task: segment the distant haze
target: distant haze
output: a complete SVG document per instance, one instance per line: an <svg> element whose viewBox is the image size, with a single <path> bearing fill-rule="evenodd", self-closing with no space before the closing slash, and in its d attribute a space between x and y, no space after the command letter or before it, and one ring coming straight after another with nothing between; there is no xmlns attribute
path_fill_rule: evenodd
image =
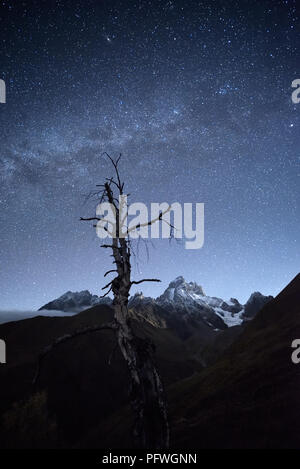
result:
<svg viewBox="0 0 300 469"><path fill-rule="evenodd" d="M0 311L0 324L13 321L17 321L34 317L38 316L53 317L58 317L71 316L77 313L69 313L58 311L50 311L46 310L40 311L20 311L14 310L16 311Z"/></svg>

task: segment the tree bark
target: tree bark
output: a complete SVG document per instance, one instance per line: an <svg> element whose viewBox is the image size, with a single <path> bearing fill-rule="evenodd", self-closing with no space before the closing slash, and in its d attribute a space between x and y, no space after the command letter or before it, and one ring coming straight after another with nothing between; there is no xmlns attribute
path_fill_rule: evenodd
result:
<svg viewBox="0 0 300 469"><path fill-rule="evenodd" d="M119 208L115 206L116 210L116 238L112 238L112 248L114 260L117 268L117 275L110 284L114 295L114 316L117 327L117 338L120 349L129 369L131 381L131 389L130 398L135 417L133 433L136 446L140 448L164 449L169 447L169 428L166 403L163 387L154 359L155 346L145 339L136 336L130 324L128 309L128 301L131 285L138 282L131 282L130 246L125 238L119 236L119 221L120 215ZM114 204L113 194L110 186L105 184L106 193L110 203ZM119 189L122 195L122 187L120 182ZM120 181L117 170L118 181Z"/></svg>
<svg viewBox="0 0 300 469"><path fill-rule="evenodd" d="M169 428L166 405L162 383L159 374L155 365L154 354L154 346L150 342L135 335L128 321L128 309L127 304L116 303L114 306L115 310L115 319L118 326L117 331L117 338L120 349L127 364L130 373L131 383L131 404L135 415L135 419L133 432L136 446L151 449L164 449L169 447Z"/></svg>

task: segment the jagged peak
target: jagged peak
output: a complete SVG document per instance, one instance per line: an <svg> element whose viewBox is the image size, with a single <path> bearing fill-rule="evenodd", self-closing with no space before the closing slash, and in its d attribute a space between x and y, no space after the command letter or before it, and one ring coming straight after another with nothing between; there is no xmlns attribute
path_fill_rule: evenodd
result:
<svg viewBox="0 0 300 469"><path fill-rule="evenodd" d="M268 301L274 298L273 297L273 296L264 295L260 292L258 291L254 291L250 296L245 305L246 306L255 301Z"/></svg>
<svg viewBox="0 0 300 469"><path fill-rule="evenodd" d="M202 286L198 285L195 281L187 282L183 276L179 276L174 279L174 280L170 282L168 287L165 291L165 292L171 289L177 289L181 288L186 291L192 291L197 294L200 295L205 295Z"/></svg>
<svg viewBox="0 0 300 469"><path fill-rule="evenodd" d="M142 291L134 293L134 296L133 294L132 299L137 298L144 299L144 295Z"/></svg>
<svg viewBox="0 0 300 469"><path fill-rule="evenodd" d="M247 318L251 318L267 303L274 298L272 297L274 296L266 296L257 291L251 294L248 300L245 305L244 317Z"/></svg>
<svg viewBox="0 0 300 469"><path fill-rule="evenodd" d="M261 292L257 291L256 291L252 293L249 298L247 302L250 302L248 301L257 297L259 297L259 298L264 296Z"/></svg>
<svg viewBox="0 0 300 469"><path fill-rule="evenodd" d="M174 280L170 282L168 288L175 288L177 286L181 284L185 284L186 282L183 276L179 276L174 279Z"/></svg>
<svg viewBox="0 0 300 469"><path fill-rule="evenodd" d="M58 298L60 298L68 296L82 296L84 295L93 296L90 292L89 290L83 290L81 291L68 291L63 294Z"/></svg>

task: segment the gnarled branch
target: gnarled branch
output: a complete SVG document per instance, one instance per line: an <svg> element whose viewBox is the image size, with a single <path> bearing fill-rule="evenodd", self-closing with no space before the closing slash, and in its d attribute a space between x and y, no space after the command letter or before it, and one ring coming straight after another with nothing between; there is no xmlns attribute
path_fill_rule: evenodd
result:
<svg viewBox="0 0 300 469"><path fill-rule="evenodd" d="M99 298L103 298L107 296L110 292L112 289L112 285L111 285L108 291L104 294L100 296L99 297Z"/></svg>
<svg viewBox="0 0 300 469"><path fill-rule="evenodd" d="M114 321L100 325L87 326L70 333L62 336L58 338L51 344L44 348L39 354L37 367L35 375L33 379L33 385L36 385L40 374L42 363L45 357L54 350L57 346L62 344L74 338L88 333L95 332L102 330L117 330L117 325Z"/></svg>
<svg viewBox="0 0 300 469"><path fill-rule="evenodd" d="M139 223L135 226L126 231L128 235L131 231L132 231L141 227L149 226L158 221L162 220L163 215L167 213L171 210L171 206L169 204L169 206L164 212L160 212L160 214L155 218L147 222L143 223Z"/></svg>
<svg viewBox="0 0 300 469"><path fill-rule="evenodd" d="M116 272L117 272L117 269L112 269L110 270L106 272L105 271L104 277L106 277L109 273Z"/></svg>
<svg viewBox="0 0 300 469"><path fill-rule="evenodd" d="M111 285L113 281L111 281L103 287L102 286L102 290L106 289L107 288Z"/></svg>
<svg viewBox="0 0 300 469"><path fill-rule="evenodd" d="M143 280L135 281L131 281L131 285L134 284L139 284L145 282L161 282L161 280L159 279L141 279Z"/></svg>

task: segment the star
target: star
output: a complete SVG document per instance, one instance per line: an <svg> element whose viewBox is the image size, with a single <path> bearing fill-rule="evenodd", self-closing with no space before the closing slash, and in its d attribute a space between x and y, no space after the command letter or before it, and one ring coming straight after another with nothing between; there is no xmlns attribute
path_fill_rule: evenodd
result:
<svg viewBox="0 0 300 469"><path fill-rule="evenodd" d="M213 2L102 2L77 0L75 9L67 1L61 0L58 7L45 7L42 17L36 1L29 10L26 2L2 3L0 37L0 78L6 82L7 103L0 105L0 199L1 203L0 222L1 239L0 268L1 297L0 308L37 308L68 290L88 289L99 295L102 275L110 268L111 258L100 250L94 227L79 222L80 216L94 216L97 199L85 197L112 174L110 166L100 155L105 151L115 156L122 152L121 173L132 202L177 202L181 203L200 202L205 204L205 240L203 248L192 254L177 244L170 246L160 240L154 240L148 263L140 252L144 276L161 278L162 285L145 285L145 295L158 296L165 285L179 274L203 285L212 296L226 297L235 296L243 303L253 291L276 295L284 285L283 279L292 278L298 271L299 255L295 241L299 235L297 204L298 113L300 106L287 99L291 91L290 83L297 78L299 47L297 24L299 16L292 2L275 1L266 13L259 7L248 8L238 1L226 2L219 13Z"/></svg>

